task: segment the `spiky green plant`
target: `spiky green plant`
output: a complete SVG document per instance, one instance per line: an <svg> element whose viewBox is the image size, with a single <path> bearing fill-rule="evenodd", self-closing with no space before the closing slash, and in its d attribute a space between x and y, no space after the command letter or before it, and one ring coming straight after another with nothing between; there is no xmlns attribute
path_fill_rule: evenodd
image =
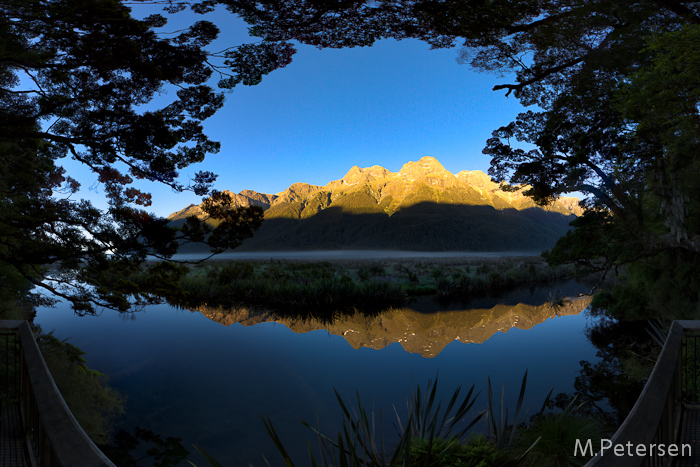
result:
<svg viewBox="0 0 700 467"><path fill-rule="evenodd" d="M331 437L321 433L319 429L303 422L309 428L316 434L321 457L318 462L309 446L309 455L312 466L383 467L408 467L411 463L411 440L416 437L425 439L430 449L435 440L443 438L461 439L484 415L485 411L478 414L463 429L457 430L457 427L469 413L476 399L473 385L458 405L461 387L457 388L444 411L441 411L441 402L436 403L437 377L435 381L430 380L424 397L419 385L415 387L407 404L408 412L406 418L403 422L395 409L399 439L396 445L387 451L382 429L383 421L381 410L378 414L379 426L377 428L377 415L374 410L368 412L362 404L359 394L357 394L357 409L350 410L336 390L336 396L340 406L343 418L343 429L337 436ZM263 422L269 434L281 455L287 467L295 466L268 416Z"/></svg>
<svg viewBox="0 0 700 467"><path fill-rule="evenodd" d="M668 330L661 319L657 318L652 319L647 320L648 327L646 328L647 332L658 346L662 349L668 336Z"/></svg>
<svg viewBox="0 0 700 467"><path fill-rule="evenodd" d="M202 447L195 443L194 445L193 445L198 452L204 457L211 466L216 467L225 467L203 449ZM195 464L188 460L187 462L192 465L192 466L197 467L196 464Z"/></svg>
<svg viewBox="0 0 700 467"><path fill-rule="evenodd" d="M488 405L488 428L489 434L499 448L506 448L512 445L519 427L527 417L527 410L522 419L519 417L521 410L525 392L527 380L527 371L526 369L521 385L519 397L516 405L515 414L511 422L508 419L508 410L504 406L505 389L502 385L498 416L496 416L496 407L494 403L491 386L490 377L487 377ZM539 414L543 413L550 399L553 389L552 388L545 399Z"/></svg>
<svg viewBox="0 0 700 467"><path fill-rule="evenodd" d="M486 414L485 410L481 412L463 429L455 433L456 426L468 414L476 400L477 394L473 396L474 386L473 384L453 415L452 413L461 391L461 386L456 388L443 414L443 419L439 419L441 403L434 407L438 381L436 376L435 382L428 380L426 394L427 398L423 396L419 384L412 388L411 397L407 403L407 413L412 416L412 423L407 425L406 429L410 430L412 436L426 439L430 436L445 438L453 436L461 440L469 430ZM405 431L397 412L396 413L400 431Z"/></svg>

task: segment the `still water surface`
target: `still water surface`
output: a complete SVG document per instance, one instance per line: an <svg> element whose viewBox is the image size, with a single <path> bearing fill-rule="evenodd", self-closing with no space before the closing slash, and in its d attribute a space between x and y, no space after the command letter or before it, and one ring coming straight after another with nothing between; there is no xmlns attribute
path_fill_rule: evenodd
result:
<svg viewBox="0 0 700 467"><path fill-rule="evenodd" d="M393 405L403 416L412 381L423 386L439 373L439 391L446 400L458 385L480 391L473 415L486 407L486 379L489 375L496 393L505 384L507 405L514 408L524 371L529 370L525 405L531 413L537 411L553 384L555 392L571 392L582 360L597 361L594 349L582 332L591 319L580 304L555 313L548 305L542 305L553 290L575 296L586 288L570 281L547 288L521 290L504 297L473 303L468 311L459 306L441 306L426 297L401 309L373 317L345 317L330 326L246 310L230 311L218 309L184 310L165 305L153 306L133 315L106 311L96 317L76 317L66 308L41 309L35 321L47 331L55 329L55 335L83 349L89 366L109 376L110 384L127 396L127 409L118 426L132 432L136 425L162 435L180 437L189 451L196 441L227 466L263 466L262 452L274 466L282 463L259 418L268 414L298 465L307 465L306 439L314 441L313 434L298 421L313 422L316 413L323 429L335 435L341 423L334 387L346 401L354 399L357 390L365 404L383 412L387 434L392 434ZM196 453L189 458L201 467L207 463Z"/></svg>

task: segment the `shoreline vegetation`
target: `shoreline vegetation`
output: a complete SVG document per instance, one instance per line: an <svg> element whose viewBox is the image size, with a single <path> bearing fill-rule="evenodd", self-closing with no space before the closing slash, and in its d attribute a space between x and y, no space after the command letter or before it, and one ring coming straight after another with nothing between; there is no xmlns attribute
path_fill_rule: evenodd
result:
<svg viewBox="0 0 700 467"><path fill-rule="evenodd" d="M545 283L559 279L582 279L573 266L549 266L542 257L534 256L521 257L423 258L405 259L313 261L308 260L252 261L215 261L193 266L180 282L185 294L182 306L255 306L269 308L277 312L297 314L301 312L316 317L332 319L335 314L358 311L369 314L408 303L414 297L432 295L441 303L467 303L473 299L499 295L519 287Z"/></svg>
<svg viewBox="0 0 700 467"><path fill-rule="evenodd" d="M487 407L480 411L475 407L479 394L474 394L475 384L465 394L460 387L456 388L446 407L436 399L437 379L428 381L425 392L419 385L412 386L405 417L396 410L394 423L396 443L385 444L385 426L382 415L363 405L359 393L355 404L343 400L336 390L336 396L341 412L343 431L336 436L321 432L318 419L315 426L306 422L300 422L317 437L318 450L312 449L312 443L308 444L308 459L313 466L382 467L568 467L581 466L591 459L593 453L575 454L576 440L589 440L596 445L614 430L601 419L582 410L583 404L574 396L567 400L547 394L539 411L530 416L522 408L527 382L527 369L521 384L518 400L512 418L503 404L505 388L501 387L500 396L492 390L490 378L487 378ZM260 416L267 432L286 466L306 465L293 460L276 430L271 416ZM224 467L201 446L195 445L196 450L214 467ZM470 431L481 419L485 420L486 433L478 433ZM270 461L263 455L264 464L270 467Z"/></svg>

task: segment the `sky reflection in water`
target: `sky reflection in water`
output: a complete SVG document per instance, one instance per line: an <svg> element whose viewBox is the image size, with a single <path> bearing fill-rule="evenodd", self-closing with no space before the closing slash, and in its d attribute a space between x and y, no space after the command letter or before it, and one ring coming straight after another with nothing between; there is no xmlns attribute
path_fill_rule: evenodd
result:
<svg viewBox="0 0 700 467"><path fill-rule="evenodd" d="M392 434L393 404L403 416L412 380L423 386L439 372L439 392L447 399L459 384L466 390L473 384L480 393L474 414L486 407L486 378L488 374L497 393L505 383L507 405L514 407L524 371L529 369L525 406L536 412L553 384L555 393L572 391L580 360L596 361L594 349L582 332L589 319L586 313L549 319L527 330L512 328L506 333L498 332L482 344L469 344L453 341L431 359L407 351L396 341L378 350L367 348L354 349L343 337L321 329L297 334L281 323L265 322L249 326L236 323L226 326L210 320L201 314L163 305L149 307L143 312L129 316L107 311L98 317L76 317L68 309L41 309L36 320L46 331L56 328L55 335L85 350L89 366L109 375L111 385L127 395L127 412L119 426L131 431L137 425L165 436L178 436L190 451L192 442L198 442L225 465L264 465L259 453L264 453L274 466L280 459L265 431L259 416L269 414L291 453L300 465L307 464L306 439L312 439L312 433L298 422L302 419L312 423L317 412L322 428L335 435L340 427L340 413L333 389L337 388L345 400L354 399L357 390L365 403L382 410L387 434ZM547 294L548 290L519 293L525 302ZM432 308L424 310L412 304L439 324L443 316ZM558 285L558 289L573 293L577 285ZM206 465L202 458L194 454L189 458L199 465ZM475 307L490 308L496 303L481 302ZM516 293L501 301L517 303Z"/></svg>

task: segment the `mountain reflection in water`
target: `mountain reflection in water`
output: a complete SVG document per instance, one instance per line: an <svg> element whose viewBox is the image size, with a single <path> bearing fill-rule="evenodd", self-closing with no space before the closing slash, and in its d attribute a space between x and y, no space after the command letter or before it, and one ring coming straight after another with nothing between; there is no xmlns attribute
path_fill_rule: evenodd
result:
<svg viewBox="0 0 700 467"><path fill-rule="evenodd" d="M236 466L264 466L263 453L274 467L283 463L260 418L269 414L296 465L308 465L307 441L316 442L312 431L304 428L299 419L315 423L317 415L323 432L335 434L344 429L335 390L346 401L355 401L359 394L366 406L384 414L387 446L394 432L391 422L396 407L401 415L414 382L423 386L439 374L438 400L448 401L457 387L474 387L480 394L471 417L486 407L487 376L497 388L505 387L504 406L514 408L524 371L528 370L528 381L522 409L536 412L553 385L555 393L574 393L582 359L596 365L600 360L583 330L597 319L582 311L590 299L578 299L557 311L548 304L549 296L575 296L591 289L583 283L563 282L472 301L468 304L440 305L429 295L410 302L410 307L382 313L339 316L330 324L281 313L200 308L201 314L163 304L146 307L142 312L129 315L107 310L98 317L78 317L63 303L56 308L40 308L35 322L83 350L89 366L109 376L111 386L127 397L127 408L115 427L132 432L137 426L167 437L178 437L189 451L196 442L224 465ZM203 457L193 452L189 459L197 465L208 465Z"/></svg>
<svg viewBox="0 0 700 467"><path fill-rule="evenodd" d="M484 343L498 332L506 332L512 328L527 330L548 319L560 316L578 315L591 303L591 297L565 298L558 306L548 303L536 306L520 303L511 306L500 304L488 309L450 310L427 313L410 308L394 308L373 316L359 313L340 315L331 323L312 318L282 316L270 311L241 308L230 309L202 306L194 309L210 320L228 326L238 322L246 327L266 322L276 322L284 325L297 334L318 330L326 330L331 334L342 336L355 349L363 348L381 349L397 341L408 353L416 353L428 358L437 356L450 342L457 341L464 343Z"/></svg>

